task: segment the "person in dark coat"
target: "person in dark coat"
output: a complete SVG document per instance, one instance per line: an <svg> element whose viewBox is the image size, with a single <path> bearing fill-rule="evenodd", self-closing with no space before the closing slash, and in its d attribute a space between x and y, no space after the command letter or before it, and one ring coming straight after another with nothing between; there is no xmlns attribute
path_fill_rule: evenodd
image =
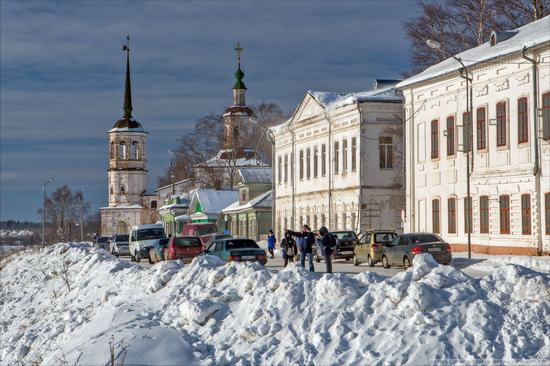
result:
<svg viewBox="0 0 550 366"><path fill-rule="evenodd" d="M326 273L332 273L332 254L333 250L332 248L335 244L335 240L326 227L322 226L319 230L319 233L321 236L320 244L322 253L326 264Z"/></svg>
<svg viewBox="0 0 550 366"><path fill-rule="evenodd" d="M287 267L289 261L292 262L294 261L294 257L297 253L297 249L295 241L289 233L285 233L285 238L281 241L280 245L284 262L284 266L286 269L286 265Z"/></svg>
<svg viewBox="0 0 550 366"><path fill-rule="evenodd" d="M302 267L305 267L306 256L309 262L309 270L314 273L313 254L313 247L315 243L315 235L311 231L310 227L306 224L307 225L303 225L302 232L297 232L289 230L285 231L293 235L291 236L299 237L303 238L303 243L300 249L300 253L301 255L300 260Z"/></svg>

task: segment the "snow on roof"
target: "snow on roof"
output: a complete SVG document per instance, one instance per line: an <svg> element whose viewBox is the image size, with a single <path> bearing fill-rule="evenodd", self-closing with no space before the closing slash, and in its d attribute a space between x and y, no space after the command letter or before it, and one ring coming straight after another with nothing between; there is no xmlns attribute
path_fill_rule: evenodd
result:
<svg viewBox="0 0 550 366"><path fill-rule="evenodd" d="M164 205L163 206L158 209L160 210L164 209L179 208L188 208L188 200L185 199L185 202L175 203Z"/></svg>
<svg viewBox="0 0 550 366"><path fill-rule="evenodd" d="M190 215L184 214L182 215L177 216L173 219L177 222L190 222L191 220L191 219Z"/></svg>
<svg viewBox="0 0 550 366"><path fill-rule="evenodd" d="M239 201L235 202L223 209L222 213L228 213L240 211L250 208L272 208L272 199L271 190L270 190L254 198L246 203L239 205Z"/></svg>
<svg viewBox="0 0 550 366"><path fill-rule="evenodd" d="M363 92L349 93L326 92L316 91L308 91L309 94L322 106L327 109L332 109L356 103L367 102L386 102L401 103L403 98L401 92L394 87L387 87L387 88Z"/></svg>
<svg viewBox="0 0 550 366"><path fill-rule="evenodd" d="M219 214L226 207L239 198L239 194L238 191L225 190L199 189L195 193L195 197L192 199L194 200L196 196L201 205L202 209L205 214L214 213Z"/></svg>
<svg viewBox="0 0 550 366"><path fill-rule="evenodd" d="M246 168L239 168L238 171L242 179L243 183L272 183L272 167L248 167Z"/></svg>
<svg viewBox="0 0 550 366"><path fill-rule="evenodd" d="M281 124L270 127L269 128L270 131L275 134L281 131L282 131L283 128L285 128L290 125L290 123L292 119L291 118L282 123Z"/></svg>
<svg viewBox="0 0 550 366"><path fill-rule="evenodd" d="M550 42L550 15L516 29L515 33L512 37L499 41L493 46L489 40L483 44L465 51L456 55L457 58L460 58L466 67L487 61L513 53L519 52L525 47L532 47ZM428 68L422 72L412 77L405 80L397 85L398 88L402 89L408 86L459 70L463 66L451 57L441 62Z"/></svg>
<svg viewBox="0 0 550 366"><path fill-rule="evenodd" d="M141 209L145 207L139 204L134 204L132 205L120 205L112 207L103 207L99 208L102 210L113 209Z"/></svg>
<svg viewBox="0 0 550 366"><path fill-rule="evenodd" d="M148 133L142 128L130 128L126 127L118 128L115 127L108 131L108 133L117 132L135 132Z"/></svg>

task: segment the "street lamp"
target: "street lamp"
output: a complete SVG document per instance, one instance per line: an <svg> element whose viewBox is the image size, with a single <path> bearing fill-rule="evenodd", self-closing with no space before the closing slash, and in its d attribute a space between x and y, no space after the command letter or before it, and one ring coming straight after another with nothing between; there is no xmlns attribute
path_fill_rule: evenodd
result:
<svg viewBox="0 0 550 366"><path fill-rule="evenodd" d="M41 243L44 247L45 243L45 229L46 209L46 186L54 180L52 176L46 183L44 183L42 187L43 191L43 211L42 230L42 243Z"/></svg>
<svg viewBox="0 0 550 366"><path fill-rule="evenodd" d="M467 171L466 173L467 183L467 200L468 209L466 217L467 217L467 234L468 258L471 258L471 241L472 221L472 217L471 213L472 209L472 203L470 189L470 178L471 174L470 169L470 153L473 142L471 139L470 130L472 127L473 122L472 107L472 91L469 89L473 79L469 75L468 70L461 59L443 49L440 43L434 40L429 39L425 42L431 49L438 50L447 56L451 57L458 62L459 62L462 67L460 74L461 78L466 79L466 105L468 120L465 127L466 140L466 153L467 163L466 167ZM462 69L466 75L463 75Z"/></svg>
<svg viewBox="0 0 550 366"><path fill-rule="evenodd" d="M83 195L86 190L86 188L84 188L78 193L79 200L80 218L79 217L80 225L80 241L83 242L84 235L83 228Z"/></svg>
<svg viewBox="0 0 550 366"><path fill-rule="evenodd" d="M174 168L174 164L171 160L170 165L171 169L171 173L170 177L172 182L172 196L176 195L175 194L175 179ZM171 149L167 151L172 155L176 155L176 153L172 150Z"/></svg>

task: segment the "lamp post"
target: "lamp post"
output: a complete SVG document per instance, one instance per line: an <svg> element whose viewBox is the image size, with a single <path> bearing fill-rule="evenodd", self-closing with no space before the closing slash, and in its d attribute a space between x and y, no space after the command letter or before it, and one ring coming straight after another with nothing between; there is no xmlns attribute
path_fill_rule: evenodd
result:
<svg viewBox="0 0 550 366"><path fill-rule="evenodd" d="M87 188L83 188L79 193L78 195L79 199L79 205L80 215L79 219L80 229L80 240L82 243L84 238L83 219L83 195L86 189Z"/></svg>
<svg viewBox="0 0 550 366"><path fill-rule="evenodd" d="M43 191L43 210L42 229L42 246L46 245L45 244L45 230L46 210L46 186L53 181L53 177L52 177L45 183L44 183L42 187Z"/></svg>
<svg viewBox="0 0 550 366"><path fill-rule="evenodd" d="M472 203L470 185L470 178L471 174L470 169L470 154L473 142L471 139L470 130L472 127L473 122L472 107L472 92L470 89L473 79L469 75L468 70L461 59L441 48L441 43L430 39L425 42L432 49L437 50L459 62L462 67L460 74L461 78L466 79L466 106L468 118L465 128L466 139L463 140L466 141L466 161L467 194L467 203L468 207L467 216L467 236L468 258L471 258L471 243L472 221L472 215L470 214L472 211ZM464 76L462 70L463 70L465 75Z"/></svg>

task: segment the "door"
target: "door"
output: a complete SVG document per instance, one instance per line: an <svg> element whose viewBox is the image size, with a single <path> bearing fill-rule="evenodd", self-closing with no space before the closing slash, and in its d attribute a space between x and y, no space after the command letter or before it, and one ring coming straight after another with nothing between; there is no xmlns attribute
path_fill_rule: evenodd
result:
<svg viewBox="0 0 550 366"><path fill-rule="evenodd" d="M364 261L366 261L368 257L369 247L371 241L372 233L368 233L362 238L361 243L356 250L356 254L359 260Z"/></svg>
<svg viewBox="0 0 550 366"><path fill-rule="evenodd" d="M386 256L390 265L394 265L397 263L401 263L401 260L397 261L396 258L400 257L400 253L403 248L405 243L406 243L406 238L402 236L396 238L392 241L391 246L387 246L385 249Z"/></svg>

